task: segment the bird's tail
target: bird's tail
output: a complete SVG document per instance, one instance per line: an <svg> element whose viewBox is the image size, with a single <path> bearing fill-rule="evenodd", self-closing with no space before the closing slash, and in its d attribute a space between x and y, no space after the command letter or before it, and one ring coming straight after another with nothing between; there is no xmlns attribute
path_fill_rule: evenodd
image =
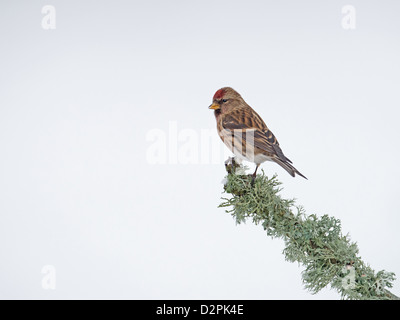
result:
<svg viewBox="0 0 400 320"><path fill-rule="evenodd" d="M291 176L295 177L296 174L308 180L305 176L298 171L291 163L286 161L282 161L281 159L275 159L273 160L277 163L287 171Z"/></svg>

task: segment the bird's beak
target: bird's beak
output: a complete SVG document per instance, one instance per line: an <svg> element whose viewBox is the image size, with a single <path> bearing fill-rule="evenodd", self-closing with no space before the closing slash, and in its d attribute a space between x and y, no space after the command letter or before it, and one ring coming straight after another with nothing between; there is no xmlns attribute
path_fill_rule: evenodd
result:
<svg viewBox="0 0 400 320"><path fill-rule="evenodd" d="M210 105L209 108L210 109L211 109L215 110L220 109L220 105L218 103L214 103Z"/></svg>

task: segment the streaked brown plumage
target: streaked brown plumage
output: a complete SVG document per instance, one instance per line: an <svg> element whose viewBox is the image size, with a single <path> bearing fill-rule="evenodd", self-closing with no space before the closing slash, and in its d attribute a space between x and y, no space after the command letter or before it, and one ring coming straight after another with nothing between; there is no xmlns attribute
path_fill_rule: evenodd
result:
<svg viewBox="0 0 400 320"><path fill-rule="evenodd" d="M217 123L217 130L222 140L233 153L240 158L256 163L256 169L253 175L254 179L259 165L266 161L273 161L277 163L287 171L293 177L297 174L308 179L303 175L292 165L292 161L287 158L283 153L276 138L266 125L262 119L244 100L239 93L229 87L225 87L218 90L213 97L213 102L209 108L214 110Z"/></svg>

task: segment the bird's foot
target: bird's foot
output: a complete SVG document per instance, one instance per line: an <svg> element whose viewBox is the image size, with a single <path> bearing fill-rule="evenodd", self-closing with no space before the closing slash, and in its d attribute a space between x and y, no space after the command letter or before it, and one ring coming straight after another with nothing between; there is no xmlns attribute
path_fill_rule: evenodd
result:
<svg viewBox="0 0 400 320"><path fill-rule="evenodd" d="M252 177L251 180L251 186L253 187L255 182L256 174L252 174L251 177Z"/></svg>
<svg viewBox="0 0 400 320"><path fill-rule="evenodd" d="M240 165L237 160L233 157L229 157L225 162L225 167L228 174L231 174L236 172L236 169L240 167Z"/></svg>

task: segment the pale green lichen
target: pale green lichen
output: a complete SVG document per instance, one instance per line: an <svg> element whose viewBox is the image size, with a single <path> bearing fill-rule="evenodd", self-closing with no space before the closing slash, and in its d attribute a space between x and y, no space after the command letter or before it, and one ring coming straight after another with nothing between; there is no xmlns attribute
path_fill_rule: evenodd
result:
<svg viewBox="0 0 400 320"><path fill-rule="evenodd" d="M280 196L281 184L274 175L270 179L263 174L258 175L252 183L251 176L243 175L243 167L233 163L235 169L240 168L241 171L232 170L232 166L227 165L228 174L224 188L226 193L231 194L230 198L224 198L220 206L226 208L226 212L230 213L238 224L250 219L254 224L261 224L269 236L283 239L285 243L283 253L287 261L299 263L304 266L302 277L305 288L314 294L328 286L338 291L343 299L399 299L388 291L395 279L394 273L383 271L376 272L361 260L357 244L350 241L349 235L342 235L340 220L326 215L318 216L314 214L306 215L302 207L296 205L293 199L284 199ZM236 175L235 171L241 173Z"/></svg>

